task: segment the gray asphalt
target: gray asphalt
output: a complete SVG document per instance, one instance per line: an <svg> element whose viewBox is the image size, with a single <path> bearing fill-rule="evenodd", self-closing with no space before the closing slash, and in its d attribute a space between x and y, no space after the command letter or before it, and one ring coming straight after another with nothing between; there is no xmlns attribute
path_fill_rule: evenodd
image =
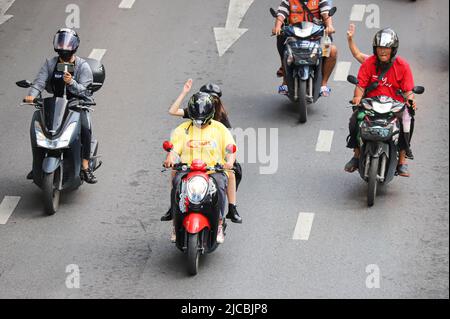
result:
<svg viewBox="0 0 450 319"><path fill-rule="evenodd" d="M0 225L0 298L449 298L449 176L448 1L372 1L381 7L381 25L396 28L401 39L400 54L410 61L417 84L426 86L426 94L418 98L419 107L413 144L416 160L410 164L412 178L398 179L380 191L375 207L368 210L365 203L366 185L358 176L344 173L342 168L352 153L344 147L350 111L347 107L353 88L346 82L332 82L332 98L320 100L310 111L308 124L298 125L295 111L285 98L276 94L278 82L274 75L279 63L273 38L269 37L273 22L267 9L278 4L276 0L255 0L240 26L249 30L224 56L219 58L212 28L225 26L228 1L193 0L189 1L137 0L131 10L118 10L118 1L33 1L17 0L7 13L15 16L0 27L0 201L5 196L21 196L21 201L6 225ZM185 79L194 78L194 91L206 82L213 81L222 85L225 103L234 128L278 128L279 169L275 175L260 175L260 164L243 163L245 178L238 193L239 209L245 224L229 226L225 244L202 260L197 277L187 277L184 256L169 242L170 224L159 223L159 217L168 209L169 175L159 172L164 155L160 145L180 121L167 115L167 109L179 93ZM33 78L45 57L52 56L51 36L66 20L65 5L74 2L81 8L81 56L87 56L93 48L108 49L103 59L107 74L105 86L95 97L98 104L93 115L95 136L99 139L104 165L98 172L99 183L95 186L85 185L75 193L64 195L60 211L50 218L43 214L39 190L25 178L31 162L28 132L32 109L15 107L26 93L13 84L23 78ZM348 1L334 1L340 7L335 19L340 61L353 61L351 72L356 73L358 69L347 48L345 34L353 4ZM309 241L293 241L292 237L299 212L314 212L315 217ZM333 130L335 134L331 153L317 153L315 147L320 130ZM358 22L356 41L363 51L370 53L373 30ZM68 289L65 284L68 264L79 264L81 289ZM366 266L377 264L381 274L380 289L367 289Z"/></svg>

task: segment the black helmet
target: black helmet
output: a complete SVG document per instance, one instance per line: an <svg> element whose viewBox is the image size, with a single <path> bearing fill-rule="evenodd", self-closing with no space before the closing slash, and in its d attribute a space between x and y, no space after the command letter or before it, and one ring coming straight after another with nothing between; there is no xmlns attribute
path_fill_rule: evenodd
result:
<svg viewBox="0 0 450 319"><path fill-rule="evenodd" d="M213 83L210 83L206 84L200 88L200 92L208 93L219 98L223 97L222 96L222 92L221 88L217 85Z"/></svg>
<svg viewBox="0 0 450 319"><path fill-rule="evenodd" d="M373 42L373 46L374 54L376 54L376 48L379 47L383 47L392 48L392 54L391 59L393 59L396 55L398 51L399 45L399 39L397 34L393 29L389 28L386 28L381 30L376 33Z"/></svg>
<svg viewBox="0 0 450 319"><path fill-rule="evenodd" d="M193 121L196 126L201 126L209 123L213 119L215 111L214 104L212 97L209 93L199 92L192 96L188 104L188 112L189 118Z"/></svg>
<svg viewBox="0 0 450 319"><path fill-rule="evenodd" d="M65 60L75 54L78 48L80 43L80 39L78 35L74 30L67 28L63 28L58 31L54 37L53 43L55 52L57 52L62 59Z"/></svg>

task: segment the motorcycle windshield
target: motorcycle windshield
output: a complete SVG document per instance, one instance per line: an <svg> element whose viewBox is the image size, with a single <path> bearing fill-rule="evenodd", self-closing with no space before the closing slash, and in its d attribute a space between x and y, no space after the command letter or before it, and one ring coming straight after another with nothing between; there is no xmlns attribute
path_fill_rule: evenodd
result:
<svg viewBox="0 0 450 319"><path fill-rule="evenodd" d="M63 123L64 116L66 111L67 101L65 98L55 97L51 97L53 98L48 98L44 99L43 111L44 119L45 126L48 132L54 135L60 128Z"/></svg>

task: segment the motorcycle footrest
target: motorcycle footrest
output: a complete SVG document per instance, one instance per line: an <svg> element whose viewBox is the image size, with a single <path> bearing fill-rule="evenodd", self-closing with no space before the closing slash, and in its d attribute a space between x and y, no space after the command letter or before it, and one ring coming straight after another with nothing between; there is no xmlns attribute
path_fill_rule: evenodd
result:
<svg viewBox="0 0 450 319"><path fill-rule="evenodd" d="M99 162L95 168L93 168L93 170L94 172L102 166L102 161L99 161Z"/></svg>

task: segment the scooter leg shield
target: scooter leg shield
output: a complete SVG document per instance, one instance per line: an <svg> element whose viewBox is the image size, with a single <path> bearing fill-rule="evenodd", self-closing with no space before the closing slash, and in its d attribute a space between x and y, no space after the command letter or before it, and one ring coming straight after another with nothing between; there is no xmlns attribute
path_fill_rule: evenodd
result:
<svg viewBox="0 0 450 319"><path fill-rule="evenodd" d="M201 232L204 228L212 229L211 228L209 221L204 215L197 213L191 213L185 217L184 222L183 220L183 225L187 233L194 234Z"/></svg>

